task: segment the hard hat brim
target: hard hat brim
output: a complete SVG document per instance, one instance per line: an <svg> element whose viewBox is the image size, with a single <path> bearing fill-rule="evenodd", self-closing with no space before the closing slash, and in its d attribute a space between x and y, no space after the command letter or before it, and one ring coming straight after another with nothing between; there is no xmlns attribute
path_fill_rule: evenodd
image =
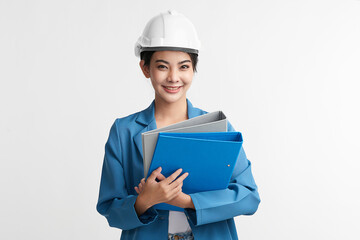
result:
<svg viewBox="0 0 360 240"><path fill-rule="evenodd" d="M142 47L140 51L141 54L141 52L150 51L182 51L182 52L198 54L199 52L198 50L189 48L175 47Z"/></svg>

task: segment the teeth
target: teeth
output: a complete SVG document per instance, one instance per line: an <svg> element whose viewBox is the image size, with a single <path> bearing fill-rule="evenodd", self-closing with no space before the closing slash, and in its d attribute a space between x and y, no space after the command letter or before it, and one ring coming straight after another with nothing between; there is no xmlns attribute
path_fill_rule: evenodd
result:
<svg viewBox="0 0 360 240"><path fill-rule="evenodd" d="M167 89L171 90L175 90L181 87L164 87Z"/></svg>

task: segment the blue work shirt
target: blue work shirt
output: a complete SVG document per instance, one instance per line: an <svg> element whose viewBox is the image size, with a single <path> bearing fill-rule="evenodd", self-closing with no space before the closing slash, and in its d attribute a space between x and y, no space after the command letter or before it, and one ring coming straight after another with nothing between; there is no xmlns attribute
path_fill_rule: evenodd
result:
<svg viewBox="0 0 360 240"><path fill-rule="evenodd" d="M137 216L134 205L138 195L134 188L144 176L141 135L144 132L156 129L155 112L155 101L146 109L123 118L116 119L110 130L109 137L105 146L105 153L102 172L97 210L101 215L105 216L110 226L122 229L121 239L140 239L164 239L168 238L168 225L169 211L150 208L141 216ZM227 189L189 194L196 209L183 209L196 240L222 239L220 240L238 239L233 217L240 215L251 215L255 213L258 207L260 200L256 185L251 172L251 164L242 148ZM187 98L188 119L208 113L193 106ZM229 122L227 131L235 131Z"/></svg>

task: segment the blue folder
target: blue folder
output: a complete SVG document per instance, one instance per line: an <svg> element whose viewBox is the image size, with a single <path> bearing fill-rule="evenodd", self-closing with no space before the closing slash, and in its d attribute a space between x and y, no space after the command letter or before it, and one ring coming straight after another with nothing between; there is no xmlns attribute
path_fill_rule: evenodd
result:
<svg viewBox="0 0 360 240"><path fill-rule="evenodd" d="M189 176L184 180L182 189L184 193L188 194L205 191L218 190L227 188L243 142L242 136L240 132L216 132L194 133L176 133L160 132L158 138L152 161L149 169L148 176L156 169L161 166L162 168L162 173L165 177L169 176L179 168L183 168L183 173L188 172ZM158 209L183 211L183 209L163 203L154 206Z"/></svg>

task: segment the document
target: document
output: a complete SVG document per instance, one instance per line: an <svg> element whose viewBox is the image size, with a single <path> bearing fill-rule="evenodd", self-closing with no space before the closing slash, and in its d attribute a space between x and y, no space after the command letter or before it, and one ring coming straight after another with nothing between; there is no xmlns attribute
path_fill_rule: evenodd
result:
<svg viewBox="0 0 360 240"><path fill-rule="evenodd" d="M166 127L157 129L143 133L142 134L143 160L144 170L144 174L145 178L148 174L148 170L153 156L154 150L156 145L159 132L180 132L184 133L191 132L227 132L227 119L225 115L222 111L216 111L196 117L174 124L170 125Z"/></svg>
<svg viewBox="0 0 360 240"><path fill-rule="evenodd" d="M184 180L182 190L184 193L188 194L205 191L219 190L227 188L243 142L242 136L240 132L225 132L191 133L176 133L160 132L151 164L149 169L148 176L154 170L161 166L162 168L162 173L165 177L169 176L179 168L183 168L183 173L188 172L189 176ZM159 209L183 211L182 209L166 204L159 204L154 207Z"/></svg>

